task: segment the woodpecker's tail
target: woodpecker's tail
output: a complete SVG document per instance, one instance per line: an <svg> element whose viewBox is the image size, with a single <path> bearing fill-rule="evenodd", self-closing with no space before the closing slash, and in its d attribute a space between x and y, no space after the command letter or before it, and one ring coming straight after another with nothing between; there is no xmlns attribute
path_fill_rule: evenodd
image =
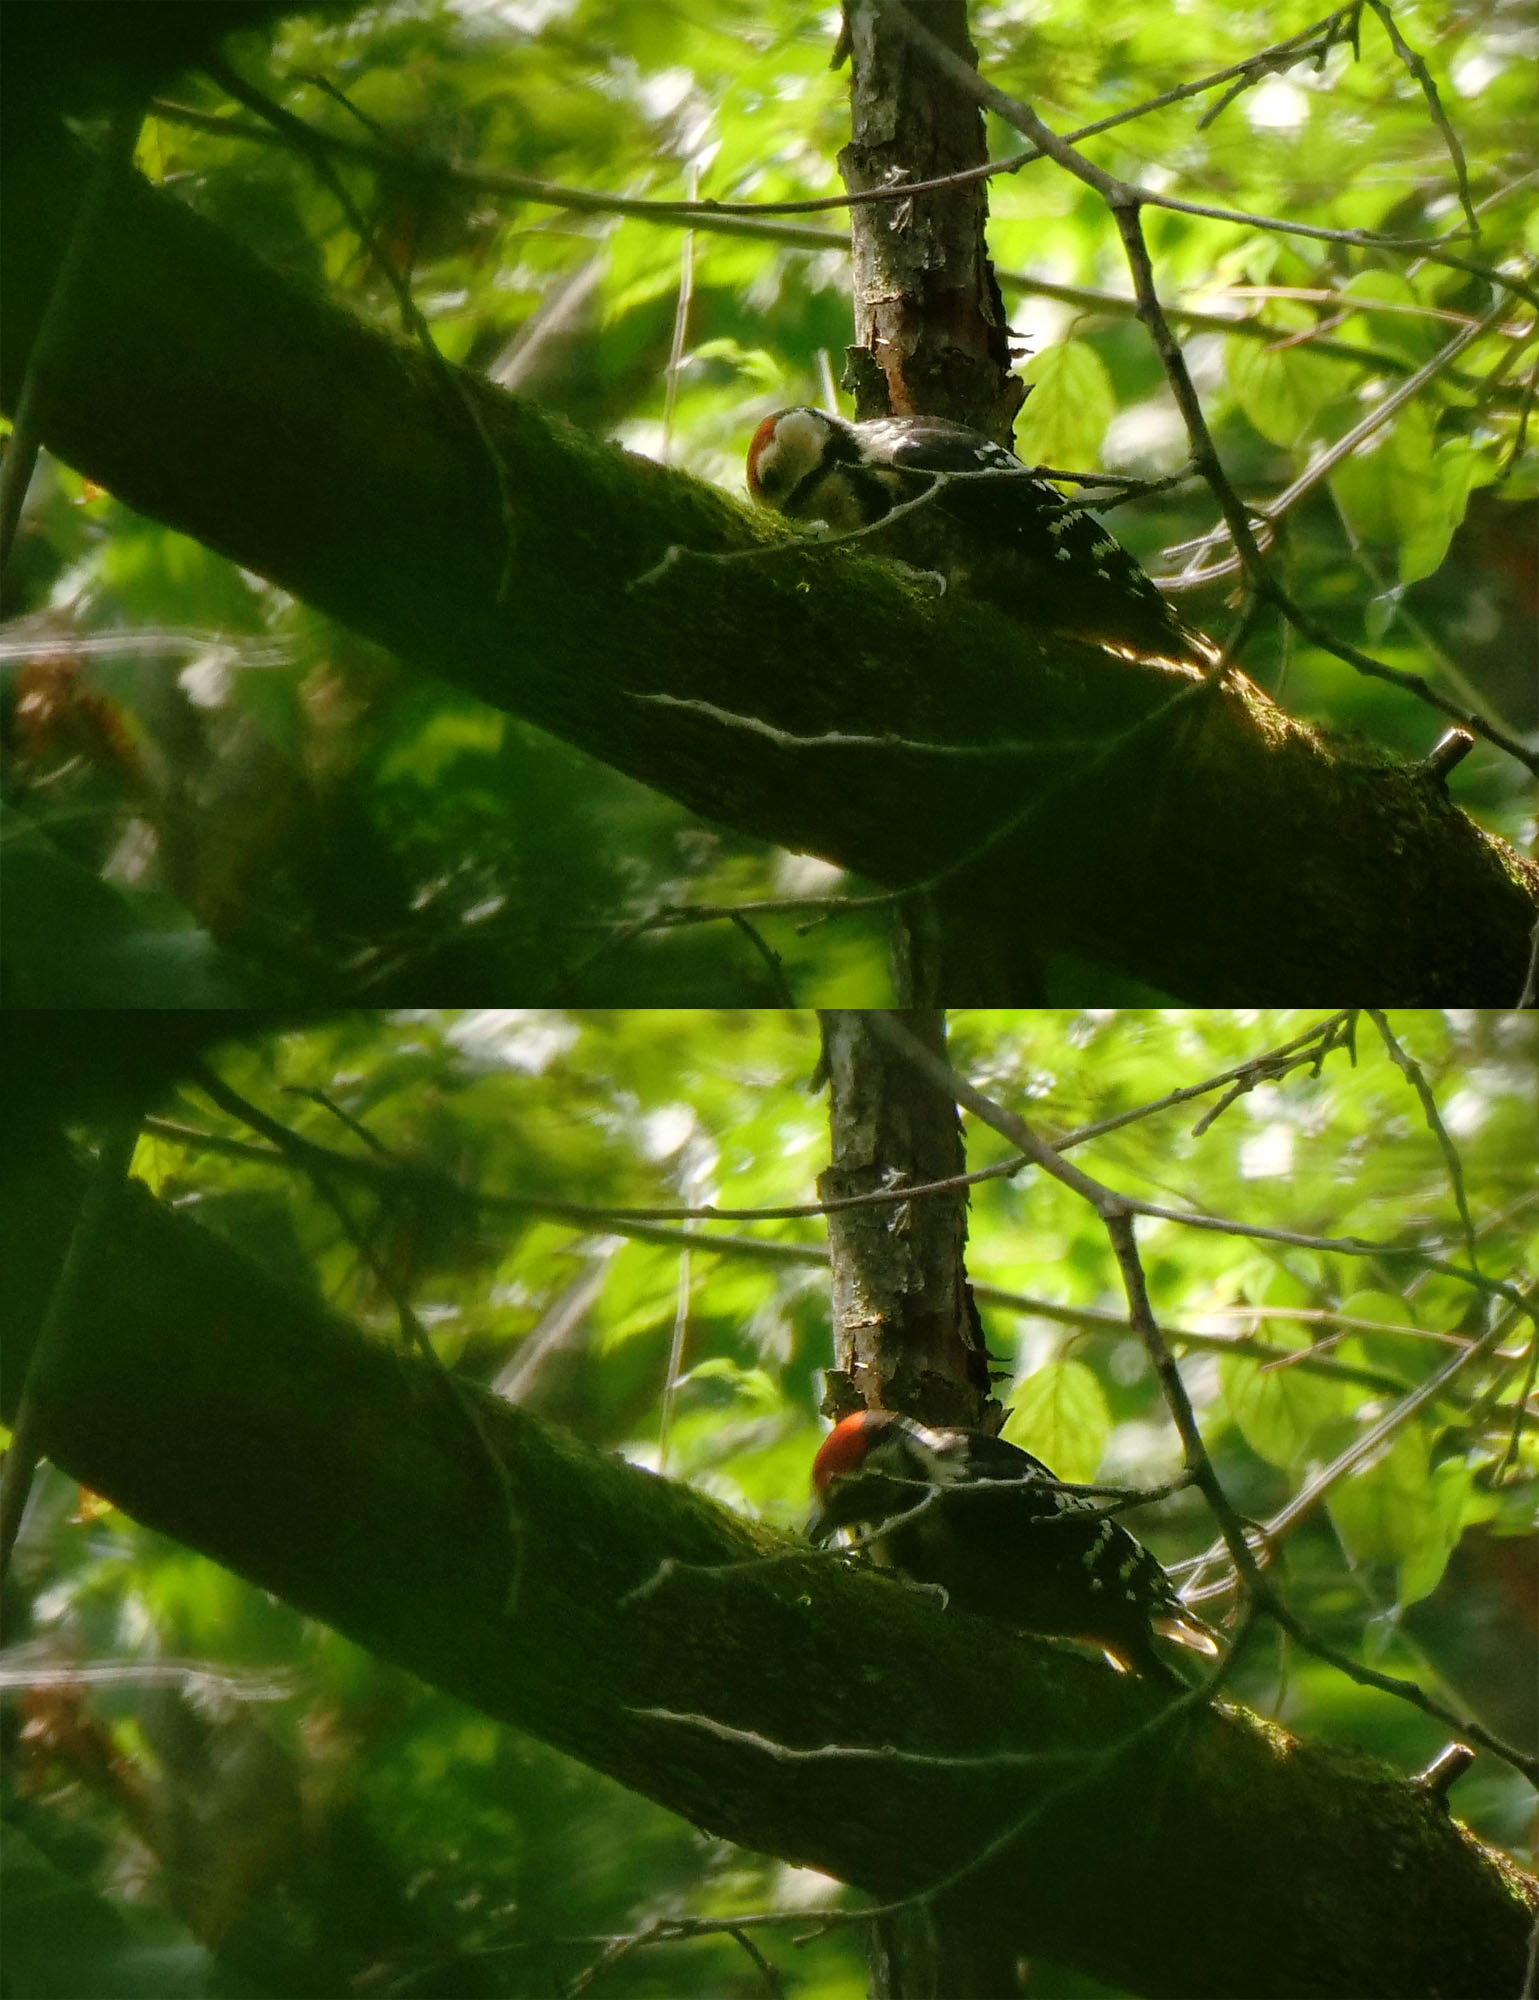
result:
<svg viewBox="0 0 1539 2000"><path fill-rule="evenodd" d="M1154 1632L1166 1639L1209 1656L1217 1656L1221 1649L1220 1635L1197 1615L1183 1607L1177 1612L1160 1614L1151 1621Z"/></svg>

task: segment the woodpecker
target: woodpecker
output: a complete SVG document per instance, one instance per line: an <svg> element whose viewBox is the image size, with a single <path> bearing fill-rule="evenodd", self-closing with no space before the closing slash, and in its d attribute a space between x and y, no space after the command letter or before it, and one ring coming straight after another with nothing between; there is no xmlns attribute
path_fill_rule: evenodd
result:
<svg viewBox="0 0 1539 2000"><path fill-rule="evenodd" d="M812 1466L815 1503L808 1534L819 1543L841 1529L862 1529L874 1560L944 1590L950 1603L1034 1633L1070 1637L1098 1644L1120 1667L1177 1688L1188 1685L1154 1649L1154 1634L1211 1655L1219 1650L1211 1628L1185 1608L1161 1565L1092 1497L1063 1491L1042 1461L1001 1439L964 1429L932 1429L885 1411L864 1410L842 1420L824 1441Z"/></svg>
<svg viewBox="0 0 1539 2000"><path fill-rule="evenodd" d="M833 535L849 535L885 522L875 548L943 577L948 588L988 601L1028 625L1101 645L1126 656L1172 661L1206 670L1221 657L1215 642L1183 621L1136 561L1094 516L1070 502L986 434L940 419L896 416L857 424L809 406L778 411L758 425L747 455L747 484L754 499L796 521L822 522Z"/></svg>

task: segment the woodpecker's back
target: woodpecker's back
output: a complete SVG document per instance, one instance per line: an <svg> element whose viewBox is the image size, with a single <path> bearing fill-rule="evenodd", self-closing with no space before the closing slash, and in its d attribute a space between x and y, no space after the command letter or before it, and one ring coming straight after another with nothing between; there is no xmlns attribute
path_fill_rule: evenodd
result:
<svg viewBox="0 0 1539 2000"><path fill-rule="evenodd" d="M961 1429L931 1429L884 1411L862 1411L842 1421L824 1442L813 1467L816 1510L810 1532L821 1541L841 1528L860 1529L874 1558L919 1580L941 1586L955 1604L1031 1632L1091 1641L1143 1676L1185 1686L1155 1648L1154 1634L1209 1654L1217 1649L1210 1629L1185 1608L1159 1562L1093 1497L1065 1491L1042 1461L1001 1439Z"/></svg>
<svg viewBox="0 0 1539 2000"><path fill-rule="evenodd" d="M1206 669L1220 657L1214 642L1184 622L1112 533L985 434L932 417L890 417L859 424L804 406L779 412L761 422L748 451L748 486L755 498L797 520L823 523L838 536L871 530L871 549L943 576L949 589L993 603L1022 623L1143 657L1162 658Z"/></svg>

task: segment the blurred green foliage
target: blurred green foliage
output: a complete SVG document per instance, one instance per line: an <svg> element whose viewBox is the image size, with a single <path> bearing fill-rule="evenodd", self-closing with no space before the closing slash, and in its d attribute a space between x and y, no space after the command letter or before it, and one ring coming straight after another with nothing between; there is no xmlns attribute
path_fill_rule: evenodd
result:
<svg viewBox="0 0 1539 2000"><path fill-rule="evenodd" d="M34 486L11 609L39 614L4 662L32 720L11 742L14 792L60 850L142 898L145 953L163 953L167 903L210 961L188 977L244 980L246 991L399 1003L496 990L531 999L666 1004L882 1001L887 995L882 926L865 914L807 929L791 914L761 920L778 979L749 935L727 923L642 931L636 921L679 902L713 905L841 887L834 871L713 825L523 725L398 665L53 465ZM652 0L417 0L235 38L229 54L244 76L323 132L384 147L385 165L339 162L351 198L414 293L444 354L603 432L741 493L742 452L757 420L779 404L818 400L851 335L843 211L794 216L747 236L698 229L689 241L694 289L676 379L668 383L684 238L677 224L559 207L470 180L428 182L387 164L392 150L612 195L776 202L837 192L846 80L828 67L837 19L777 0L717 0L693 9ZM1533 728L1534 453L1521 450L1536 354L1533 308L1509 294L1487 329L1282 517L1276 554L1292 590L1340 633L1517 730ZM1172 309L1233 480L1263 506L1502 295L1471 271L1423 256L1147 208L1161 295ZM1151 112L1087 144L1104 165L1172 196L1296 223L1437 240L1462 224L1455 170L1420 89L1367 9L1357 41ZM1151 346L1134 318L1117 230L1091 191L1042 160L991 183L991 243L1031 382L1019 443L1034 462L1146 476L1180 472L1185 443ZM1235 64L1308 27L1313 9L1057 2L1050 11L975 7L983 69L1069 130ZM288 271L393 324L393 298L330 191L203 76L170 87L170 101L231 122L221 134L160 114L143 128L139 167ZM1530 31L1517 0L1397 10L1461 137L1482 234L1451 246L1484 268L1532 269L1534 133ZM1266 623L1245 665L1297 713L1423 754L1443 727L1433 712ZM14 997L42 1005L91 1000L96 938L84 911L51 949L24 924L9 940ZM1212 496L1190 480L1115 512L1116 529L1152 567L1215 525ZM1483 745L1453 775L1454 794L1495 831L1526 840L1532 808L1517 765ZM1222 634L1233 579L1189 592L1183 610ZM1020 150L1017 134L991 122L994 155ZM20 679L41 644L54 666Z"/></svg>
<svg viewBox="0 0 1539 2000"><path fill-rule="evenodd" d="M755 1935L797 2000L855 2000L866 1988L857 1928L815 1935L818 1911L852 1905L835 1883L729 1847L408 1677L50 1473L25 1527L7 1609L8 1994L91 1994L161 1993L547 1995L653 1918L793 1908L797 1922ZM398 1159L451 1174L479 1203L352 1197L374 1269L320 1195L192 1094L142 1139L135 1172L282 1278L325 1297L388 1343L399 1336L380 1270L409 1298L447 1364L594 1441L655 1468L685 1246L690 1300L665 1467L733 1507L790 1527L802 1519L830 1345L818 1218L677 1227L555 1213L555 1205L777 1207L808 1202L828 1145L812 1017L770 1012L401 1012L348 1016L218 1055L228 1083L321 1145L356 1151L341 1112ZM1410 1088L1365 1020L1355 1048L1247 1089L1201 1131L1221 1092L1141 1118L1076 1150L1085 1169L1136 1196L1305 1236L1356 1237L1388 1247L1366 1257L1146 1220L1138 1229L1154 1307L1176 1350L1210 1453L1241 1512L1274 1523L1327 1468L1338 1468L1318 1502L1274 1533L1273 1574L1297 1613L1343 1649L1421 1684L1515 1743L1534 1735L1534 1428L1512 1444L1519 1395L1530 1392L1534 1329L1505 1305L1501 1343L1345 1469L1337 1462L1484 1327L1483 1294L1444 1269L1468 1260L1444 1157ZM1179 1470L1180 1446L1140 1343L1129 1334L1106 1235L1083 1201L1028 1172L972 1189L969 1262L1015 1435L1067 1476L1148 1487ZM972 1080L1055 1136L1142 1106L1275 1049L1309 1024L1299 1013L1038 1012L954 1015L952 1059ZM1532 1016L1422 1013L1391 1016L1457 1147L1482 1273L1522 1284L1539 1251L1533 1144L1539 1040ZM1299 1653L1268 1629L1243 1660L1235 1696L1309 1736L1361 1744L1413 1772L1447 1740L1440 1723ZM617 1996L745 1995L765 1989L737 1943L712 1937L623 1956L600 1988ZM1515 1773L1485 1754L1452 1795L1455 1812L1532 1863L1531 1797ZM1190 1488L1130 1522L1186 1584L1214 1529ZM969 1167L1005 1158L1002 1141L968 1119ZM1066 2000L1085 1988L1045 1967L1029 1991Z"/></svg>

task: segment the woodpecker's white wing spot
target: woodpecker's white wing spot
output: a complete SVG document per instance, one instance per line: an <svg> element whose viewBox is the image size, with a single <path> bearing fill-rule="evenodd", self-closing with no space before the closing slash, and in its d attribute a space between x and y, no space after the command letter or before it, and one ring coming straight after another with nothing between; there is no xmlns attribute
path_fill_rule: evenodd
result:
<svg viewBox="0 0 1539 2000"><path fill-rule="evenodd" d="M1086 1566L1093 1567L1099 1560L1100 1552L1113 1537L1116 1531L1110 1518L1103 1518L1093 1540L1082 1557L1082 1561ZM1098 1582L1094 1587L1100 1588Z"/></svg>

